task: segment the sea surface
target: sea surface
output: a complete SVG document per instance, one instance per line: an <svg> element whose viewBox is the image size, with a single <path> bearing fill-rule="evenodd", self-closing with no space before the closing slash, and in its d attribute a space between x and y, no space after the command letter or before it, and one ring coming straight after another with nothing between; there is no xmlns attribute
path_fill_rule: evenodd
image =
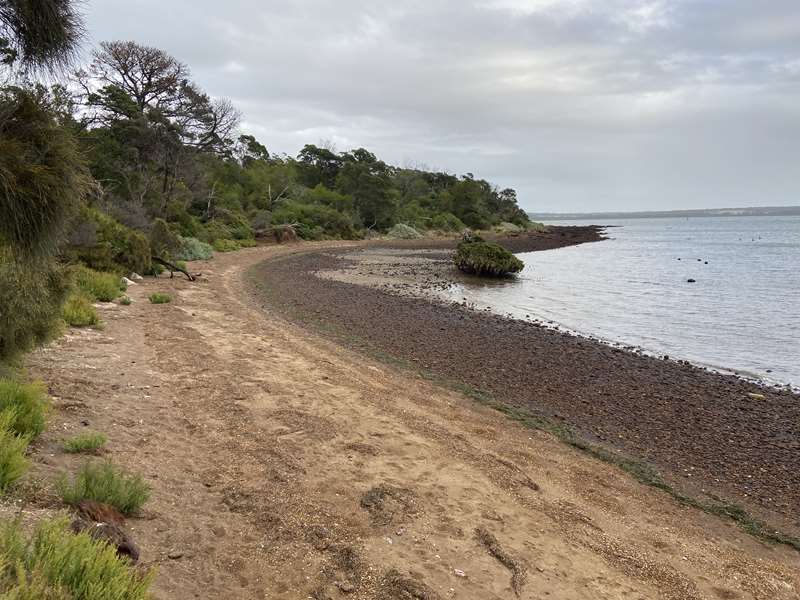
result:
<svg viewBox="0 0 800 600"><path fill-rule="evenodd" d="M715 217L612 220L606 232L609 240L549 251L518 254L527 265L516 281L475 285L461 284L448 291L451 298L517 318L538 319L584 335L639 348L644 351L776 383L800 386L800 217ZM552 224L577 225L590 223L566 221Z"/></svg>

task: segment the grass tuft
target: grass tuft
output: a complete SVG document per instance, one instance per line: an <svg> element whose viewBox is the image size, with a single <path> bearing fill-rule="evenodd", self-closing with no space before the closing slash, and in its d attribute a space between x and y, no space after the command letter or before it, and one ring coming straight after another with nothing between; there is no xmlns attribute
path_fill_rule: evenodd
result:
<svg viewBox="0 0 800 600"><path fill-rule="evenodd" d="M230 239L218 239L213 241L213 249L218 252L229 252L238 250L242 248L242 246L239 241Z"/></svg>
<svg viewBox="0 0 800 600"><path fill-rule="evenodd" d="M0 523L0 598L18 600L95 600L104 599L127 600L144 600L156 574L152 571L143 573L133 568L125 559L118 556L115 548L104 541L94 539L87 533L74 534L68 530L66 519L41 522L29 539L24 535L18 522Z"/></svg>
<svg viewBox="0 0 800 600"><path fill-rule="evenodd" d="M107 442L107 438L104 434L95 432L91 432L77 435L64 441L63 446L64 450L69 453L84 453L93 452L103 447Z"/></svg>
<svg viewBox="0 0 800 600"><path fill-rule="evenodd" d="M153 304L164 304L172 302L172 298L169 294L157 292L149 295L149 301Z"/></svg>
<svg viewBox="0 0 800 600"><path fill-rule="evenodd" d="M15 420L17 411L13 407L0 412L0 495L6 492L28 469L28 461L25 454L30 439L28 435L19 434L12 429L12 424Z"/></svg>
<svg viewBox="0 0 800 600"><path fill-rule="evenodd" d="M125 291L126 287L121 278L117 274L97 271L81 265L73 266L71 270L74 282L78 289L88 295L90 299L105 302L110 302L117 298Z"/></svg>
<svg viewBox="0 0 800 600"><path fill-rule="evenodd" d="M60 495L65 503L73 506L84 500L93 500L105 503L115 507L124 514L128 515L138 511L149 498L150 494L150 488L140 475L129 474L107 461L100 463L87 463L82 466L71 483L65 474L57 484Z"/></svg>
<svg viewBox="0 0 800 600"><path fill-rule="evenodd" d="M126 306L130 305L132 304L132 300L129 296L125 295L123 295L120 299L120 304Z"/></svg>
<svg viewBox="0 0 800 600"><path fill-rule="evenodd" d="M96 326L100 323L100 319L94 306L89 296L82 292L72 292L68 297L62 309L62 315L64 320L69 326L76 327L85 327Z"/></svg>
<svg viewBox="0 0 800 600"><path fill-rule="evenodd" d="M46 415L48 408L48 402L44 386L40 383L24 384L8 379L0 378L0 416L10 410L11 419L7 425L10 430L14 433L35 438L43 432L46 426Z"/></svg>

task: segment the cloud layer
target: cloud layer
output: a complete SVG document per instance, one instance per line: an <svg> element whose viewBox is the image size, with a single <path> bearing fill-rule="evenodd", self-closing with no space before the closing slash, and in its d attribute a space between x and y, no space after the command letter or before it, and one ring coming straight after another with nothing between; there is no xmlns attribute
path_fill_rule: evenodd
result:
<svg viewBox="0 0 800 600"><path fill-rule="evenodd" d="M91 0L87 5L88 24L94 40L129 39L163 48L191 66L196 81L213 95L229 97L245 114L244 128L257 136L273 152L295 154L304 144L330 140L343 150L362 145L394 164L422 164L459 174L468 172L518 190L522 206L537 212L800 204L800 4L795 0L556 0L408 0L404 2L333 0L294 0L290 2L183 0Z"/></svg>

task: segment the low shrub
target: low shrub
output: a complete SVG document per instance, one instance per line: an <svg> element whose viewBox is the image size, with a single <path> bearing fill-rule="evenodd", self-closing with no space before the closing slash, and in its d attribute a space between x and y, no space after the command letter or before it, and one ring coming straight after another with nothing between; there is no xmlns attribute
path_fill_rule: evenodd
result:
<svg viewBox="0 0 800 600"><path fill-rule="evenodd" d="M58 490L64 502L69 505L76 505L83 500L93 500L105 503L115 507L122 513L128 515L137 511L150 497L150 488L140 475L129 474L116 467L109 461L98 463L86 463L79 470L71 483L64 474L58 483Z"/></svg>
<svg viewBox="0 0 800 600"><path fill-rule="evenodd" d="M125 291L126 287L121 277L113 273L100 272L81 265L78 265L71 268L71 273L74 281L78 289L86 294L94 300L105 302L110 302L117 298Z"/></svg>
<svg viewBox="0 0 800 600"><path fill-rule="evenodd" d="M213 243L213 249L218 252L227 252L239 250L242 246L241 247L240 241L229 239L216 239Z"/></svg>
<svg viewBox="0 0 800 600"><path fill-rule="evenodd" d="M68 297L62 308L62 315L63 319L69 326L76 327L80 327L95 326L99 324L100 320L96 310L92 304L91 300L86 294L79 292L73 292Z"/></svg>
<svg viewBox="0 0 800 600"><path fill-rule="evenodd" d="M76 453L93 452L103 447L107 442L107 438L104 434L95 432L90 432L77 435L64 441L63 446L64 450L69 453Z"/></svg>
<svg viewBox="0 0 800 600"><path fill-rule="evenodd" d="M483 241L466 241L459 244L453 259L456 266L463 272L480 276L500 277L521 271L524 267L524 263L507 250L497 244Z"/></svg>
<svg viewBox="0 0 800 600"><path fill-rule="evenodd" d="M418 239L423 237L417 230L410 226L402 223L397 223L387 233L388 237L395 239Z"/></svg>
<svg viewBox="0 0 800 600"><path fill-rule="evenodd" d="M46 415L49 406L45 388L41 383L23 384L3 377L0 381L0 415L11 413L14 417L6 424L12 432L34 438L41 434L46 426Z"/></svg>
<svg viewBox="0 0 800 600"><path fill-rule="evenodd" d="M449 232L463 231L466 226L460 219L451 213L447 212L434 214L429 223L430 229Z"/></svg>
<svg viewBox="0 0 800 600"><path fill-rule="evenodd" d="M132 300L129 296L125 295L120 298L120 304L126 306L127 306L132 304Z"/></svg>
<svg viewBox="0 0 800 600"><path fill-rule="evenodd" d="M17 433L13 428L13 423L16 417L16 410L12 408L0 412L0 495L6 492L28 469L28 461L25 454L30 438L29 436Z"/></svg>
<svg viewBox="0 0 800 600"><path fill-rule="evenodd" d="M170 303L172 299L170 295L165 293L155 292L149 296L149 301L153 304L163 304Z"/></svg>
<svg viewBox="0 0 800 600"><path fill-rule="evenodd" d="M212 258L213 254L213 250L212 246L193 237L181 237L178 250L174 253L174 257L178 260L190 261L199 260L207 260Z"/></svg>
<svg viewBox="0 0 800 600"><path fill-rule="evenodd" d="M240 239L242 240L237 240L237 241L241 248L247 248L256 247L257 243L255 239Z"/></svg>
<svg viewBox="0 0 800 600"><path fill-rule="evenodd" d="M75 534L69 531L66 519L41 522L29 538L24 535L18 522L0 523L0 598L11 600L145 600L148 596L148 590L154 579L155 572L144 573L132 567L126 560L118 556L115 548L104 541L94 539L87 533Z"/></svg>

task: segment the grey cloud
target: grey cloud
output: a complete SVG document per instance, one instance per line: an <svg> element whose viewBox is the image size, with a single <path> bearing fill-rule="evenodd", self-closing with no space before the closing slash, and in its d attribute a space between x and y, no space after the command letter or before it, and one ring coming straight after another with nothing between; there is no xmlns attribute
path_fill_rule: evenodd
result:
<svg viewBox="0 0 800 600"><path fill-rule="evenodd" d="M455 173L472 172L497 184L517 188L523 206L534 210L641 209L800 203L800 178L793 176L800 150L800 5L794 0L727 0L522 0L370 2L303 0L287 2L184 0L90 0L86 10L93 39L130 39L164 48L191 66L196 80L213 95L228 96L245 112L245 125L274 152L296 153L302 145L329 138L341 148L365 146L394 163L420 162Z"/></svg>

